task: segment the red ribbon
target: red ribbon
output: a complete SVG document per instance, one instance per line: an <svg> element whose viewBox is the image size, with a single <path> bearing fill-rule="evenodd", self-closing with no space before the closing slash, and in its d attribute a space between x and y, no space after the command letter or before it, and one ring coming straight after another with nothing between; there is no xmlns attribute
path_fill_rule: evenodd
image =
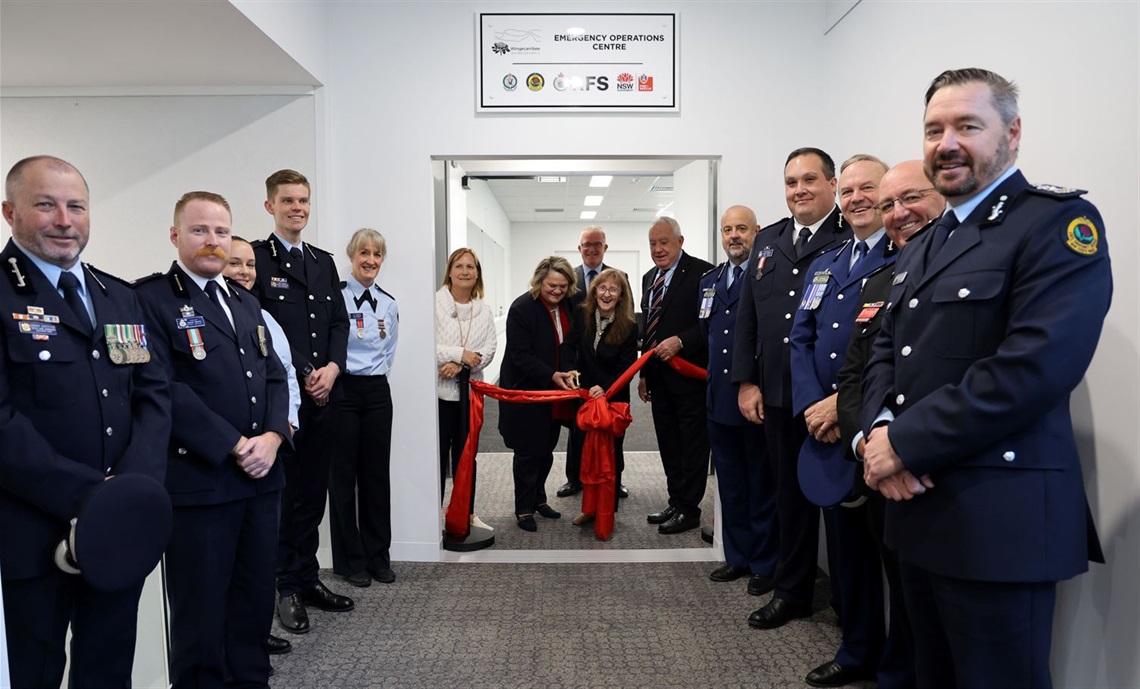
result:
<svg viewBox="0 0 1140 689"><path fill-rule="evenodd" d="M650 358L654 350L648 350L608 388L603 397L591 398L586 390L565 391L561 390L509 390L478 381L471 381L468 435L454 479L453 492L445 515L445 532L456 541L466 538L470 530L472 467L478 448L478 442L483 422L484 395L509 402L524 403L549 403L563 400L582 399L587 400L578 411L577 422L586 433L581 468L581 478L584 485L582 511L595 514L595 534L604 541L612 534L614 519L615 468L613 438L622 436L632 421L629 404L609 402L611 397L626 386ZM706 370L675 356L664 362L685 377L706 379Z"/></svg>

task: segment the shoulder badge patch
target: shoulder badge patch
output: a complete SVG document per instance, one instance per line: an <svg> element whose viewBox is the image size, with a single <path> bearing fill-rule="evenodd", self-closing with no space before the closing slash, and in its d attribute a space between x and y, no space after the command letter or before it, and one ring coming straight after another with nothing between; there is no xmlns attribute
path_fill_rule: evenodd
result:
<svg viewBox="0 0 1140 689"><path fill-rule="evenodd" d="M1099 236L1097 229L1091 220L1084 215L1071 221L1068 226L1066 233L1066 244L1070 249L1079 254L1088 256L1097 253Z"/></svg>
<svg viewBox="0 0 1140 689"><path fill-rule="evenodd" d="M1086 190L1065 187L1049 184L1036 184L1030 186L1028 189L1040 195L1062 199L1075 198L1087 193Z"/></svg>

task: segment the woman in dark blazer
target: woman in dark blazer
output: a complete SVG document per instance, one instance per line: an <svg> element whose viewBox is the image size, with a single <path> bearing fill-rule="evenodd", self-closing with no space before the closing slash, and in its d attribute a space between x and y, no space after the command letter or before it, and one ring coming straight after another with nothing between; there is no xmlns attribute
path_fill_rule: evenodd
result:
<svg viewBox="0 0 1140 689"><path fill-rule="evenodd" d="M571 332L572 324L568 297L575 292L575 271L565 259L551 256L540 261L531 279L529 290L514 301L509 310L506 323L506 347L500 371L500 386L505 389L522 390L570 389L570 375L564 371L563 346ZM525 531L537 531L534 512L554 520L562 515L547 504L545 484L553 462L553 450L558 441L560 424L571 422L573 408L570 402L529 404L500 401L499 430L505 444L514 451L515 514L518 526Z"/></svg>
<svg viewBox="0 0 1140 689"><path fill-rule="evenodd" d="M632 292L623 272L608 267L594 279L580 307L575 313L574 333L570 343L576 351L576 366L580 374L580 383L594 398L604 396L606 390L636 361L638 329L634 316ZM615 478L614 511L618 510L619 492L624 465L623 450L623 437L614 437ZM629 383L611 397L612 402L630 403ZM582 513L572 521L576 525L585 525L594 520L594 514ZM579 435L579 442L584 445L585 432L573 424L571 432Z"/></svg>

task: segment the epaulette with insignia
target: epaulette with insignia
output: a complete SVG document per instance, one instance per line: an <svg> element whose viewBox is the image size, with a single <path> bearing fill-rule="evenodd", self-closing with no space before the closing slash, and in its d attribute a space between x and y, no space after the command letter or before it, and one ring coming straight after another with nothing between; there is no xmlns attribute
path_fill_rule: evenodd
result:
<svg viewBox="0 0 1140 689"><path fill-rule="evenodd" d="M789 215L767 226L763 227L760 231L764 231L770 229L774 229L786 223L791 219Z"/></svg>
<svg viewBox="0 0 1140 689"><path fill-rule="evenodd" d="M329 256L333 256L334 255L330 252L314 245L306 242L305 246L316 252L320 252Z"/></svg>
<svg viewBox="0 0 1140 689"><path fill-rule="evenodd" d="M231 286L241 288L244 292L250 293L250 290L244 287L241 283L234 279L228 276L223 276L223 277L227 284Z"/></svg>
<svg viewBox="0 0 1140 689"><path fill-rule="evenodd" d="M129 287L131 283L118 276L103 271L90 264L91 263L82 263L86 269L93 274L97 281L107 280L119 283Z"/></svg>
<svg viewBox="0 0 1140 689"><path fill-rule="evenodd" d="M721 265L715 266L707 271L706 271L699 277L702 279L705 277L718 270L721 266L725 265L723 262Z"/></svg>
<svg viewBox="0 0 1140 689"><path fill-rule="evenodd" d="M1088 190L1077 189L1048 184L1036 184L1029 187L1028 191L1044 196L1061 199L1075 198L1086 194Z"/></svg>
<svg viewBox="0 0 1140 689"><path fill-rule="evenodd" d="M251 246L254 248L258 248L263 246L267 244L267 240L263 239L257 239L250 242Z"/></svg>
<svg viewBox="0 0 1140 689"><path fill-rule="evenodd" d="M341 281L339 284L339 289L344 290L347 286L347 281Z"/></svg>
<svg viewBox="0 0 1140 689"><path fill-rule="evenodd" d="M151 274L137 279L133 283L129 283L134 286L138 286L158 279L164 276L166 273L159 272L155 272Z"/></svg>
<svg viewBox="0 0 1140 689"><path fill-rule="evenodd" d="M389 297L394 302L396 301L394 296L389 293L385 290L377 285L374 285L379 292Z"/></svg>

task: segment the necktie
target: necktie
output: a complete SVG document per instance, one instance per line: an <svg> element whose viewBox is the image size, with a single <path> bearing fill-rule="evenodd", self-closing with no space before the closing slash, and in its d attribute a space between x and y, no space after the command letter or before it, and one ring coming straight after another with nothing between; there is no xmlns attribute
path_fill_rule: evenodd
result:
<svg viewBox="0 0 1140 689"><path fill-rule="evenodd" d="M928 261L932 260L943 246L951 233L959 225L959 221L956 215L953 211L948 211L942 217L934 228L928 253Z"/></svg>
<svg viewBox="0 0 1140 689"><path fill-rule="evenodd" d="M63 291L64 299L79 320L85 332L90 333L92 329L92 322L91 317L82 298L79 293L80 284L78 278L71 272L63 271L58 280L58 288Z"/></svg>
<svg viewBox="0 0 1140 689"><path fill-rule="evenodd" d="M647 322L643 349L648 350L657 345L657 337L656 330L660 319L661 311L660 307L665 289L665 280L666 272L659 269L658 274L649 292L649 313Z"/></svg>
<svg viewBox="0 0 1140 689"><path fill-rule="evenodd" d="M856 243L853 252L853 260L851 266L852 269L868 254L869 248L866 242L861 240Z"/></svg>
<svg viewBox="0 0 1140 689"><path fill-rule="evenodd" d="M372 296L370 288L366 288L360 297L355 297L354 300L356 308L360 308L362 304L366 302L370 304L374 313L376 312L376 302L373 296Z"/></svg>
<svg viewBox="0 0 1140 689"><path fill-rule="evenodd" d="M732 273L732 282L730 287L735 286L741 278L743 274L743 268L739 265L734 267Z"/></svg>
<svg viewBox="0 0 1140 689"><path fill-rule="evenodd" d="M593 280L597 275L598 271L595 269L591 269L586 275L585 285L585 289L589 289L589 287Z"/></svg>
<svg viewBox="0 0 1140 689"><path fill-rule="evenodd" d="M230 323L232 330L233 326L225 309L222 304L218 283L213 280L209 280L205 286L205 291L209 299L217 308L221 315L227 323Z"/></svg>
<svg viewBox="0 0 1140 689"><path fill-rule="evenodd" d="M797 259L803 256L806 251L806 248L811 238L811 230L807 227L803 227L799 232L797 241L795 245L795 250Z"/></svg>
<svg viewBox="0 0 1140 689"><path fill-rule="evenodd" d="M300 248L295 247L288 250L292 258L292 262L297 266L301 274L305 275L305 263L303 254Z"/></svg>

